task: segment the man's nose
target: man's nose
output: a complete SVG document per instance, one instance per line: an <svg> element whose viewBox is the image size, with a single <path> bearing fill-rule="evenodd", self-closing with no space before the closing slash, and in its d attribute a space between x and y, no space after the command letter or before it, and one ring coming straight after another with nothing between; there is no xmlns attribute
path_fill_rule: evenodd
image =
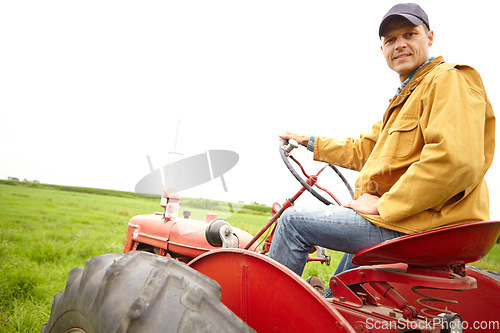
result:
<svg viewBox="0 0 500 333"><path fill-rule="evenodd" d="M395 45L396 49L401 49L406 47L407 45L406 41L405 39L400 37L401 38L397 38Z"/></svg>

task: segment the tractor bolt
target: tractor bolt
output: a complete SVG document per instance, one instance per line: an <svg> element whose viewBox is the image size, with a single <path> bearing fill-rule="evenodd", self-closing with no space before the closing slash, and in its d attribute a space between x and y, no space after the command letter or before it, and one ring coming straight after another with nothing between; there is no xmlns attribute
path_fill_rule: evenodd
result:
<svg viewBox="0 0 500 333"><path fill-rule="evenodd" d="M358 321L354 323L353 328L355 328L356 332L365 332L366 330L365 323L360 321Z"/></svg>

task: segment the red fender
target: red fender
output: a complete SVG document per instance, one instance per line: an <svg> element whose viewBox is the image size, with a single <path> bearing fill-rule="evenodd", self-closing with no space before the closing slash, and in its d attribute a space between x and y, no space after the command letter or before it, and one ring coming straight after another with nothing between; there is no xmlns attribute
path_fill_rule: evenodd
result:
<svg viewBox="0 0 500 333"><path fill-rule="evenodd" d="M258 332L356 332L339 312L306 282L286 267L263 255L250 251L238 249L220 249L203 254L189 263L191 267L218 282L222 289L222 302L238 316Z"/></svg>

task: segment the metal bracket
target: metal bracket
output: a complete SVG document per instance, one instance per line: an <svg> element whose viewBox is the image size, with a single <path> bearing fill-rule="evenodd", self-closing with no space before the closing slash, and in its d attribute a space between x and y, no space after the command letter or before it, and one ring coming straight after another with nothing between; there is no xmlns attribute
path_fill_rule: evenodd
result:
<svg viewBox="0 0 500 333"><path fill-rule="evenodd" d="M331 258L327 253L325 248L319 246L315 246L318 258L324 258L324 263L328 266L330 266L331 260Z"/></svg>
<svg viewBox="0 0 500 333"><path fill-rule="evenodd" d="M220 228L219 233L220 237L222 241L222 247L225 248L234 248L235 246L235 236L234 238L232 227L229 225L224 225Z"/></svg>

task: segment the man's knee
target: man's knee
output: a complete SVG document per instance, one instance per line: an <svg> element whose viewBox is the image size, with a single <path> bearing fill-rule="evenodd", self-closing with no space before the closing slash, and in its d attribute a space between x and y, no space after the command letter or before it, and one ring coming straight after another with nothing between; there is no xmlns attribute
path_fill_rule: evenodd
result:
<svg viewBox="0 0 500 333"><path fill-rule="evenodd" d="M280 218L280 223L284 225L282 226L287 227L287 228L291 226L295 228L295 223L299 214L295 207L291 207L283 212L282 216Z"/></svg>

